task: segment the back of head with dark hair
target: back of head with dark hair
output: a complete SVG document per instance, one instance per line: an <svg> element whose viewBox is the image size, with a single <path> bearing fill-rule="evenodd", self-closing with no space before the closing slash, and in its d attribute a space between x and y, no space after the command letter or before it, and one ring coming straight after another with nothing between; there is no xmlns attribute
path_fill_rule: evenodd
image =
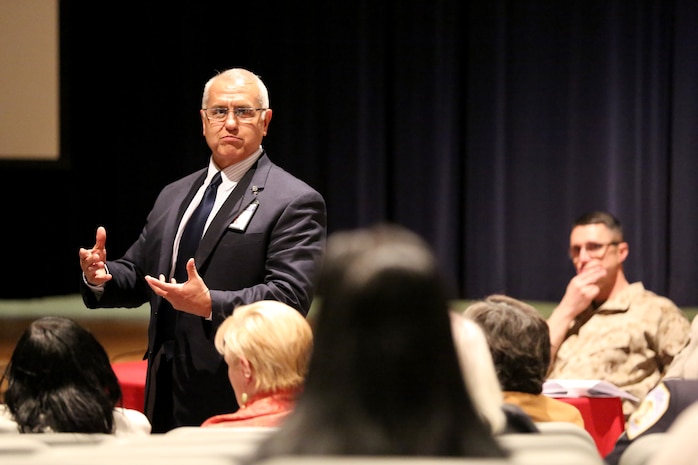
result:
<svg viewBox="0 0 698 465"><path fill-rule="evenodd" d="M401 227L384 224L365 229L335 233L328 239L327 253L318 288L320 302L315 327L315 343L304 390L293 413L286 419L279 432L259 448L259 457L279 454L504 456L479 417L466 391L452 338L447 294L430 249L417 235Z"/></svg>
<svg viewBox="0 0 698 465"><path fill-rule="evenodd" d="M59 317L43 317L32 322L19 338L3 377L8 383L4 399L21 432L28 433L56 432L98 433L112 433L114 424L113 409L121 399L121 390L107 354L103 347L91 333L70 319Z"/></svg>
<svg viewBox="0 0 698 465"><path fill-rule="evenodd" d="M547 375L551 357L549 329L546 321L535 308L519 300L503 295L491 295L485 299L470 305L462 314L478 323L484 330L503 391L515 391L533 394L540 394Z"/></svg>

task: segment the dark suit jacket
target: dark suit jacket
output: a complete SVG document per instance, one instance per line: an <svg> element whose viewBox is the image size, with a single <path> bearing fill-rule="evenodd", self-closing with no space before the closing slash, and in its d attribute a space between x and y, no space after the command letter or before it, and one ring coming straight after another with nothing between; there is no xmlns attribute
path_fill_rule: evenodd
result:
<svg viewBox="0 0 698 465"><path fill-rule="evenodd" d="M324 200L317 191L271 162L265 152L232 192L213 220L203 237L195 256L197 268L210 291L212 302L212 320L206 319L179 311L175 312L175 331L173 385L156 387L159 396L163 389L172 389L176 425L197 425L213 415L232 412L238 408L227 375L227 366L215 349L213 341L217 328L236 306L260 300L278 300L286 303L306 315L311 305L316 277L324 252L326 237L326 208ZM87 308L136 307L149 301L151 310L148 337L146 395L145 410L152 422L154 399L148 394L155 379L153 359L162 344L158 334L158 315L163 307L163 299L152 292L144 280L144 276L170 275L174 237L184 212L206 175L206 168L165 186L157 198L139 238L120 259L106 263L113 278L105 284L103 295L99 298L83 283L82 296ZM238 215L256 199L259 205L243 232L230 227Z"/></svg>

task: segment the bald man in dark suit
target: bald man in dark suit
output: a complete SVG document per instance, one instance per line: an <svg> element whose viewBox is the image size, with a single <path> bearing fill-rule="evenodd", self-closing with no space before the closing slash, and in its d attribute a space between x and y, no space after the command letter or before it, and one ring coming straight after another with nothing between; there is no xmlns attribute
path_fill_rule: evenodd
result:
<svg viewBox="0 0 698 465"><path fill-rule="evenodd" d="M323 197L311 187L273 163L261 146L272 116L266 87L258 76L244 69L231 69L214 76L204 87L201 114L203 133L212 152L208 166L165 187L158 196L140 236L120 260L106 261L106 229L98 227L94 248L79 250L82 271L81 292L87 308L134 307L150 302L151 311L148 336L145 412L152 424L154 433L162 433L179 426L198 425L211 416L235 411L238 407L227 376L227 366L212 342L217 328L238 306L260 300L279 300L306 315L312 303L315 279L323 257L326 237L326 207ZM179 253L185 226L201 201L209 184L214 192L212 211L205 215L205 230L195 251Z"/></svg>

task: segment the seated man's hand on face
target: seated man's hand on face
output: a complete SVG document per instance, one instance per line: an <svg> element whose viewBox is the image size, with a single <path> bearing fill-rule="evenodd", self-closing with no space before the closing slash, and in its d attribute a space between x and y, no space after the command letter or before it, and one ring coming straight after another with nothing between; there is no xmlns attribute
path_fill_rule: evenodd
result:
<svg viewBox="0 0 698 465"><path fill-rule="evenodd" d="M593 260L586 263L570 281L558 308L565 308L571 318L575 317L585 310L589 306L600 291L599 281L607 275L607 271L599 260Z"/></svg>

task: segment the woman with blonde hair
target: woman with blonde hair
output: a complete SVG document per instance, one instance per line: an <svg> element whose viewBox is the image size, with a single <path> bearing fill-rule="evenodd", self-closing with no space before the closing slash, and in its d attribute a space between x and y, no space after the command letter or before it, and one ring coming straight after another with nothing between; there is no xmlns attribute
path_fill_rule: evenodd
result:
<svg viewBox="0 0 698 465"><path fill-rule="evenodd" d="M221 325L215 334L215 348L223 355L228 367L228 376L240 408L236 412L209 417L201 426L205 427L224 426L278 426L285 416L292 411L297 396L302 389L313 342L312 331L309 323L299 312L287 305L277 301L265 300L238 307Z"/></svg>

